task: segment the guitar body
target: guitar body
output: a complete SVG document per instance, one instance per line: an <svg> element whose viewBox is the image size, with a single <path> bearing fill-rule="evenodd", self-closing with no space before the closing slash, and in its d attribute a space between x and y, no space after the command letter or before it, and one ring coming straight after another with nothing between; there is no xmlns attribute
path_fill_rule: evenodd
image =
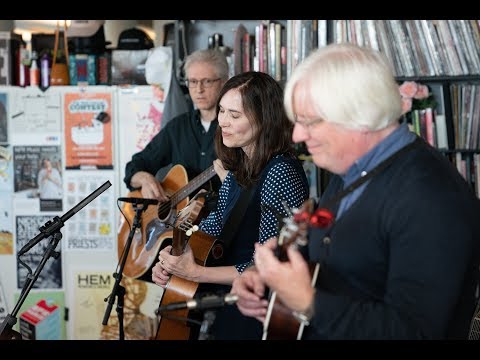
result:
<svg viewBox="0 0 480 360"><path fill-rule="evenodd" d="M295 317L290 309L286 307L280 299L278 299L274 291L270 296L268 308L264 323L264 328L262 340L300 340L303 334L305 324ZM312 287L318 276L319 268L319 264L309 264L311 277L312 277Z"/></svg>
<svg viewBox="0 0 480 360"><path fill-rule="evenodd" d="M176 224L173 232L172 255L178 256L182 254L187 242L191 247L196 263L202 266L206 266L219 259L223 256L223 244L215 238L201 231L194 231L189 237L185 230L192 229L191 224L198 223L198 219L200 212L200 207L203 207L203 201L195 200L196 195L189 204L179 213L177 221L180 225ZM155 340L188 340L190 336L190 332L191 328L188 322L188 317L189 309L180 309L169 313L160 318ZM166 285L160 304L162 306L177 302L184 302L192 299L198 289L199 283L191 281L172 275Z"/></svg>
<svg viewBox="0 0 480 360"><path fill-rule="evenodd" d="M190 332L191 328L188 322L188 317L189 309L182 309L168 312L168 317L164 316L160 319L157 331L156 340L188 340L190 336ZM196 231L190 238L188 242L192 249L196 262L205 267L210 261L210 259L215 260L220 258L223 254L223 248L219 241L213 237L200 231ZM199 283L194 282L172 275L169 280L164 291L161 302L161 306L176 302L182 302L190 300L195 296ZM175 319L168 318L175 317Z"/></svg>
<svg viewBox="0 0 480 360"><path fill-rule="evenodd" d="M141 226L137 229L132 241L131 245L123 271L124 276L132 278L138 278L145 274L156 261L159 251L169 243L173 236L173 229L165 224L174 224L176 214L188 203L188 197L186 197L177 203L170 206L166 203L153 206L151 205L142 213ZM185 187L188 183L188 176L185 168L181 165L176 165L171 168L162 181L161 184L167 195L170 196ZM126 220L122 217L121 224L119 229L117 245L118 255L120 257L126 245L130 231L130 228ZM131 227L135 214L135 209L131 203L125 203L122 209ZM135 190L128 194L129 197L142 198L141 190Z"/></svg>
<svg viewBox="0 0 480 360"><path fill-rule="evenodd" d="M285 306L282 301L278 298L276 292L272 291L269 295L269 303L263 326L263 333L262 340L300 340L303 334L303 331L306 324L293 315L292 310ZM312 212L313 206L313 200L309 198L300 209L295 209L291 216L284 219L284 225L281 230L278 241L278 246L276 250L277 255L280 261L288 261L287 250L288 246L307 246L307 241L308 225L307 220ZM309 267L312 287L315 286L318 276L320 268L320 264L309 263Z"/></svg>

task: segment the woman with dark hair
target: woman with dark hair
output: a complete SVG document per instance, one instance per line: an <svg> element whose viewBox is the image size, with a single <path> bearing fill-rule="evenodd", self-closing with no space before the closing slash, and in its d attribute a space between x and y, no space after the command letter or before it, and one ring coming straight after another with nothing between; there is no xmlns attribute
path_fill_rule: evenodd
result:
<svg viewBox="0 0 480 360"><path fill-rule="evenodd" d="M227 81L220 92L217 109L219 126L215 139L215 149L218 157L213 166L228 170L220 189L217 205L200 224L200 230L223 240L229 236L221 265L217 266L205 267L195 263L192 251L188 244L182 256L174 256L170 255L171 245L160 251L159 260L153 270L152 280L160 286L165 286L171 274L201 284L198 291L219 291L228 292L234 279L253 263L254 247L256 243L264 244L271 237L279 236L279 218L287 215L286 207L293 208L301 206L308 197L308 184L303 168L294 153L291 137L293 125L287 118L283 105L283 91L277 82L269 75L261 72L246 72L235 76ZM260 339L262 332L261 324L253 319L245 317L233 306L227 306L217 310L215 321L211 330L214 339ZM236 213L235 208L246 201L244 215L237 219L237 231L232 234L223 234L222 229L232 221L229 216Z"/></svg>

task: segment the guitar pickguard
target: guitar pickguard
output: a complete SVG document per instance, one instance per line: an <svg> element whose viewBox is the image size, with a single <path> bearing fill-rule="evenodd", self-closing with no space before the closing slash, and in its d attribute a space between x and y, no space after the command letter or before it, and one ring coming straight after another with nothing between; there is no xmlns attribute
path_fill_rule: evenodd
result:
<svg viewBox="0 0 480 360"><path fill-rule="evenodd" d="M158 219L154 219L147 224L145 228L146 243L145 246L146 250L149 251L156 245L158 239L166 232L172 230L172 226L167 222L161 220L157 218Z"/></svg>

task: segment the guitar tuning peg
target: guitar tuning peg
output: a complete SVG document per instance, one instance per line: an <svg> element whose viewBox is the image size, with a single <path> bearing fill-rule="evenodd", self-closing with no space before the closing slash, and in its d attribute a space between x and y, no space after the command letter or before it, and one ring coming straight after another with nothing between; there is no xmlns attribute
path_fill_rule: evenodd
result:
<svg viewBox="0 0 480 360"><path fill-rule="evenodd" d="M335 218L332 212L327 209L323 208L317 209L310 218L310 225L314 227L321 228L325 228L329 227L333 223Z"/></svg>
<svg viewBox="0 0 480 360"><path fill-rule="evenodd" d="M193 233L194 232L199 230L199 227L196 225L195 224L192 228Z"/></svg>
<svg viewBox="0 0 480 360"><path fill-rule="evenodd" d="M193 233L192 229L190 229L186 231L186 235L189 236L191 236Z"/></svg>
<svg viewBox="0 0 480 360"><path fill-rule="evenodd" d="M295 222L298 223L302 223L309 222L311 218L311 216L309 212L307 211L298 211L300 212L296 212L293 217Z"/></svg>

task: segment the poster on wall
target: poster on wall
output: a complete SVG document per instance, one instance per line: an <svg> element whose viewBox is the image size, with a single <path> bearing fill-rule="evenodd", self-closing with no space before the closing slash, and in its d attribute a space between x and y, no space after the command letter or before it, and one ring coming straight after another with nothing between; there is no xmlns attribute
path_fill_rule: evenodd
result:
<svg viewBox="0 0 480 360"><path fill-rule="evenodd" d="M115 200L113 188L109 188L92 201L70 218L66 224L65 249L69 251L76 250L113 251L116 244L115 240L116 232L114 226L115 222L114 213ZM65 199L67 208L72 208L79 203L94 191L107 181L113 182L114 173L110 171L95 172L87 171L66 171L66 195Z"/></svg>
<svg viewBox="0 0 480 360"><path fill-rule="evenodd" d="M66 340L65 305L65 296L64 291L42 291L37 290L30 291L19 311L17 324L15 325L16 331L23 332L22 336L27 335L30 340L34 335L34 340ZM25 331L21 331L20 327L24 321L31 323L32 317L28 315L34 311L36 320L37 330L35 334L25 334ZM19 300L20 292L15 293L15 302Z"/></svg>
<svg viewBox="0 0 480 360"><path fill-rule="evenodd" d="M54 145L59 145L61 140L62 120L60 89L51 88L46 92L41 91L38 87L28 87L16 92L15 98L11 105L11 124L10 128L11 134L11 143L16 144L31 144Z"/></svg>
<svg viewBox="0 0 480 360"><path fill-rule="evenodd" d="M119 152L120 176L120 180L123 180L125 173L125 166L131 159L132 155L142 150L160 130L164 105L164 97L157 94L158 88L154 86L137 86L131 88L119 89L118 98L118 115L119 133L119 143L123 145L119 148ZM125 194L129 191L122 182L120 194Z"/></svg>
<svg viewBox="0 0 480 360"><path fill-rule="evenodd" d="M112 128L112 92L106 92L102 93L96 92L79 91L77 92L64 94L64 132L65 142L66 164L66 169L113 169Z"/></svg>
<svg viewBox="0 0 480 360"><path fill-rule="evenodd" d="M40 234L40 227L45 225L48 221L52 221L54 216L21 215L16 217L15 223L17 252L31 240ZM62 288L62 272L61 245L59 243L55 249L59 254L58 258L51 257L47 260L43 268L33 286L36 289L53 289ZM51 241L51 238L45 238L20 257L20 260L30 267L31 271L34 272L42 260ZM22 288L29 273L29 269L17 260L17 287Z"/></svg>
<svg viewBox="0 0 480 360"><path fill-rule="evenodd" d="M13 255L13 229L12 206L13 206L12 201L11 193L7 192L0 191L0 198L2 199L0 202L0 255Z"/></svg>
<svg viewBox="0 0 480 360"><path fill-rule="evenodd" d="M74 301L71 305L70 311L73 327L73 340L99 340L102 327L102 322L107 304L104 300L111 292L115 281L111 271L107 271L91 269L92 270L73 270L68 277L73 283L69 288L72 292L71 297ZM117 313L113 310L111 316Z"/></svg>
<svg viewBox="0 0 480 360"><path fill-rule="evenodd" d="M7 98L8 100L8 94L4 93L0 93L0 144L4 144L8 143L8 105Z"/></svg>
<svg viewBox="0 0 480 360"><path fill-rule="evenodd" d="M40 211L62 211L63 186L62 175L61 152L60 146L13 146L14 185L15 197L18 198L39 199Z"/></svg>
<svg viewBox="0 0 480 360"><path fill-rule="evenodd" d="M13 165L12 150L11 146L0 146L0 191L13 192Z"/></svg>

